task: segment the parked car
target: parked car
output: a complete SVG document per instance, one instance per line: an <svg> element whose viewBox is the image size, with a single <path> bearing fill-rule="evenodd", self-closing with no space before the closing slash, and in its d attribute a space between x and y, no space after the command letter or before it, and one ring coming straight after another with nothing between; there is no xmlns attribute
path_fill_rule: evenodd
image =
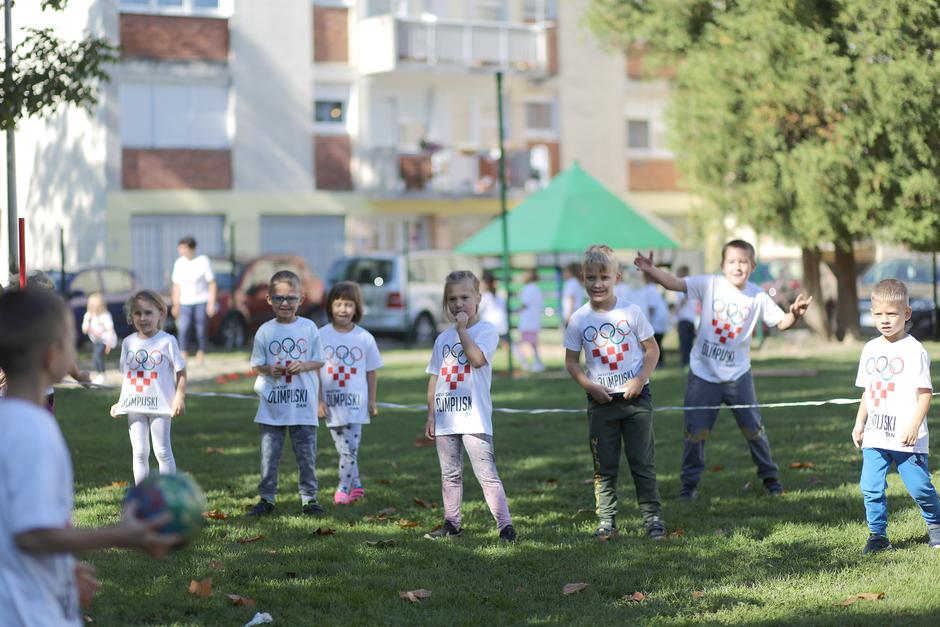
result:
<svg viewBox="0 0 940 627"><path fill-rule="evenodd" d="M866 270L858 281L860 324L863 332L873 336L877 334L870 311L871 307L870 293L875 284L882 280L892 278L901 280L907 285L912 313L908 331L918 339L929 339L936 335L934 327L934 313L937 306L933 294L933 268L931 259L927 257L911 257L885 260L875 263Z"/></svg>
<svg viewBox="0 0 940 627"><path fill-rule="evenodd" d="M360 325L374 333L399 334L416 343L427 344L432 342L445 323L442 304L443 288L447 274L455 270L470 270L481 277L481 266L476 258L445 251L413 251L406 255L394 253L344 257L335 261L328 272L327 280L330 285L346 280L358 283L363 291L364 311Z"/></svg>
<svg viewBox="0 0 940 627"><path fill-rule="evenodd" d="M126 319L123 307L125 302L139 287L135 274L130 270L113 266L87 266L64 274L64 286L62 271L47 271L46 273L68 301L75 317L78 340L79 345L87 341L87 337L80 332L82 320L87 308L87 299L90 294L100 292L113 319L116 332L119 338L129 335L132 330Z"/></svg>

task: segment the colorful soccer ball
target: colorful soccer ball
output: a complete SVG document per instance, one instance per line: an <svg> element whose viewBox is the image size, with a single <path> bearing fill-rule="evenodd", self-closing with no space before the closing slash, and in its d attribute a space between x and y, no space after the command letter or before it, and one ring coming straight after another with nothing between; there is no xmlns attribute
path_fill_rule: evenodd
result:
<svg viewBox="0 0 940 627"><path fill-rule="evenodd" d="M203 514L207 507L207 502L203 491L189 474L181 473L151 475L140 484L128 489L124 501L125 505L133 502L137 504L136 516L143 520L149 520L169 512L171 519L157 530L163 533L179 534L182 538L181 543L174 548L179 548L196 539L201 531L203 523Z"/></svg>

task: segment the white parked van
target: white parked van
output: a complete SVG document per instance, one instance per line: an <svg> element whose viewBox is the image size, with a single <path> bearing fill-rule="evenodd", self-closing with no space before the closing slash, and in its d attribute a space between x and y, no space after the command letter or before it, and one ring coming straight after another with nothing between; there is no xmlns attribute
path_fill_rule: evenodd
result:
<svg viewBox="0 0 940 627"><path fill-rule="evenodd" d="M456 270L469 270L481 277L481 265L476 258L445 251L423 250L406 254L380 253L340 258L333 263L327 275L328 286L346 280L358 283L363 293L364 314L360 324L372 333L398 333L417 343L430 344L446 323L442 307L444 281L449 272Z"/></svg>

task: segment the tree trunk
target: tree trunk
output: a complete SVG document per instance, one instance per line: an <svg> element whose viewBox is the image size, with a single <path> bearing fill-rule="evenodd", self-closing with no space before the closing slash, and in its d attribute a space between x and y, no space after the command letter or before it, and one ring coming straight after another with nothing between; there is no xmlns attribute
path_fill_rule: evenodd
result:
<svg viewBox="0 0 940 627"><path fill-rule="evenodd" d="M837 300L837 327L836 334L838 338L851 337L857 340L862 339L859 318L856 269L853 246L850 242L845 248L836 243L835 252L835 273L838 281Z"/></svg>
<svg viewBox="0 0 940 627"><path fill-rule="evenodd" d="M804 319L808 327L819 337L827 341L832 339L832 331L822 289L820 271L821 255L818 247L803 247L802 252L803 282L803 291L814 300L808 309Z"/></svg>

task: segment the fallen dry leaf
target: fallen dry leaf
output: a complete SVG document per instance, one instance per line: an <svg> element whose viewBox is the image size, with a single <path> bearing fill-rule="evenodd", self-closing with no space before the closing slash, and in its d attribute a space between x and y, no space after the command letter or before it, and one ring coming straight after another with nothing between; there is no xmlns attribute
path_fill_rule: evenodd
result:
<svg viewBox="0 0 940 627"><path fill-rule="evenodd" d="M684 529L682 528L676 528L675 530L667 534L667 538L679 538L684 536Z"/></svg>
<svg viewBox="0 0 940 627"><path fill-rule="evenodd" d="M727 534L726 530L722 528L718 528L714 530L714 535L722 537L726 536Z"/></svg>
<svg viewBox="0 0 940 627"><path fill-rule="evenodd" d="M860 593L847 598L840 603L843 606L849 606L860 600L873 601L882 600L885 596L885 592L879 592L877 593Z"/></svg>
<svg viewBox="0 0 940 627"><path fill-rule="evenodd" d="M267 554L272 555L278 555L278 551L274 549L266 549L263 551Z"/></svg>
<svg viewBox="0 0 940 627"><path fill-rule="evenodd" d="M638 603L643 601L647 598L645 594L641 592L637 591L630 595L626 595L621 599L628 602L636 602Z"/></svg>
<svg viewBox="0 0 940 627"><path fill-rule="evenodd" d="M522 585L517 585L515 588L515 592L520 593L525 591L525 587Z"/></svg>
<svg viewBox="0 0 940 627"><path fill-rule="evenodd" d="M227 594L226 596L234 606L247 607L254 607L256 604L255 600L235 594Z"/></svg>
<svg viewBox="0 0 940 627"><path fill-rule="evenodd" d="M589 584L581 582L577 583L571 583L567 584L563 587L562 594L565 595L569 595L581 592L587 588Z"/></svg>
<svg viewBox="0 0 940 627"><path fill-rule="evenodd" d="M719 472L724 470L724 465L716 465L709 469L713 472Z"/></svg>
<svg viewBox="0 0 940 627"><path fill-rule="evenodd" d="M213 560L208 563L210 568L217 570L222 570L224 569L224 565L221 561L217 560Z"/></svg>
<svg viewBox="0 0 940 627"><path fill-rule="evenodd" d="M545 483L549 485L557 485L558 483L558 479L553 477L552 477L545 479Z"/></svg>
<svg viewBox="0 0 940 627"><path fill-rule="evenodd" d="M815 464L812 462L793 462L788 466L792 469L811 469L815 468Z"/></svg>
<svg viewBox="0 0 940 627"><path fill-rule="evenodd" d="M399 594L400 598L406 599L413 603L419 603L421 599L426 599L431 597L431 591L426 589L416 589L418 590L406 591L400 591Z"/></svg>
<svg viewBox="0 0 940 627"><path fill-rule="evenodd" d="M592 485L596 482L595 481L592 477L591 479L586 479L581 481L580 483L586 485Z"/></svg>
<svg viewBox="0 0 940 627"><path fill-rule="evenodd" d="M212 587L212 578L210 577L202 580L191 580L191 582L188 589L189 593L200 598L207 598L211 596L213 592Z"/></svg>
<svg viewBox="0 0 940 627"><path fill-rule="evenodd" d="M285 576L289 579L296 579L297 577L297 573L292 571L285 572Z"/></svg>
<svg viewBox="0 0 940 627"><path fill-rule="evenodd" d="M110 487L117 488L125 488L129 485L127 481L115 481L110 484Z"/></svg>
<svg viewBox="0 0 940 627"><path fill-rule="evenodd" d="M387 517L392 515L396 513L397 511L395 507L389 507L381 510L377 512L377 516L382 517Z"/></svg>
<svg viewBox="0 0 940 627"><path fill-rule="evenodd" d="M397 541L393 539L386 539L388 540L369 541L365 541L366 546L373 548L386 548L395 546L397 543Z"/></svg>
<svg viewBox="0 0 940 627"><path fill-rule="evenodd" d="M84 622L89 623L95 622L94 621L93 617L88 615L84 615L83 618Z"/></svg>
<svg viewBox="0 0 940 627"><path fill-rule="evenodd" d="M691 593L692 599L696 600L700 599L704 596L704 592L702 591L694 591Z"/></svg>
<svg viewBox="0 0 940 627"><path fill-rule="evenodd" d="M319 536L330 536L335 534L335 529L319 527L314 531L314 535Z"/></svg>
<svg viewBox="0 0 940 627"><path fill-rule="evenodd" d="M434 509L434 503L417 497L413 498L414 503L424 508L429 509Z"/></svg>
<svg viewBox="0 0 940 627"><path fill-rule="evenodd" d="M415 439L414 446L417 448L432 446L435 444L435 441L426 437L422 435Z"/></svg>
<svg viewBox="0 0 940 627"><path fill-rule="evenodd" d="M596 510L593 508L579 508L576 512L575 516L587 515L591 515L595 514Z"/></svg>
<svg viewBox="0 0 940 627"><path fill-rule="evenodd" d="M208 447L204 449L204 453L207 454L221 454L225 452L225 448Z"/></svg>
<svg viewBox="0 0 940 627"><path fill-rule="evenodd" d="M254 542L259 541L265 539L265 535L255 535L253 536L243 537L236 539L236 542L240 544L245 544Z"/></svg>
<svg viewBox="0 0 940 627"><path fill-rule="evenodd" d="M418 527L419 523L416 521L402 518L397 521L397 524L401 529Z"/></svg>
<svg viewBox="0 0 940 627"><path fill-rule="evenodd" d="M203 516L210 519L219 520L224 520L230 517L230 514L220 510L216 509L212 509L203 513Z"/></svg>
<svg viewBox="0 0 940 627"><path fill-rule="evenodd" d="M754 486L753 481L747 481L742 487L743 492L744 491L750 491L752 490Z"/></svg>
<svg viewBox="0 0 940 627"><path fill-rule="evenodd" d="M392 485L393 481L386 479L380 479L376 482L383 485Z"/></svg>

